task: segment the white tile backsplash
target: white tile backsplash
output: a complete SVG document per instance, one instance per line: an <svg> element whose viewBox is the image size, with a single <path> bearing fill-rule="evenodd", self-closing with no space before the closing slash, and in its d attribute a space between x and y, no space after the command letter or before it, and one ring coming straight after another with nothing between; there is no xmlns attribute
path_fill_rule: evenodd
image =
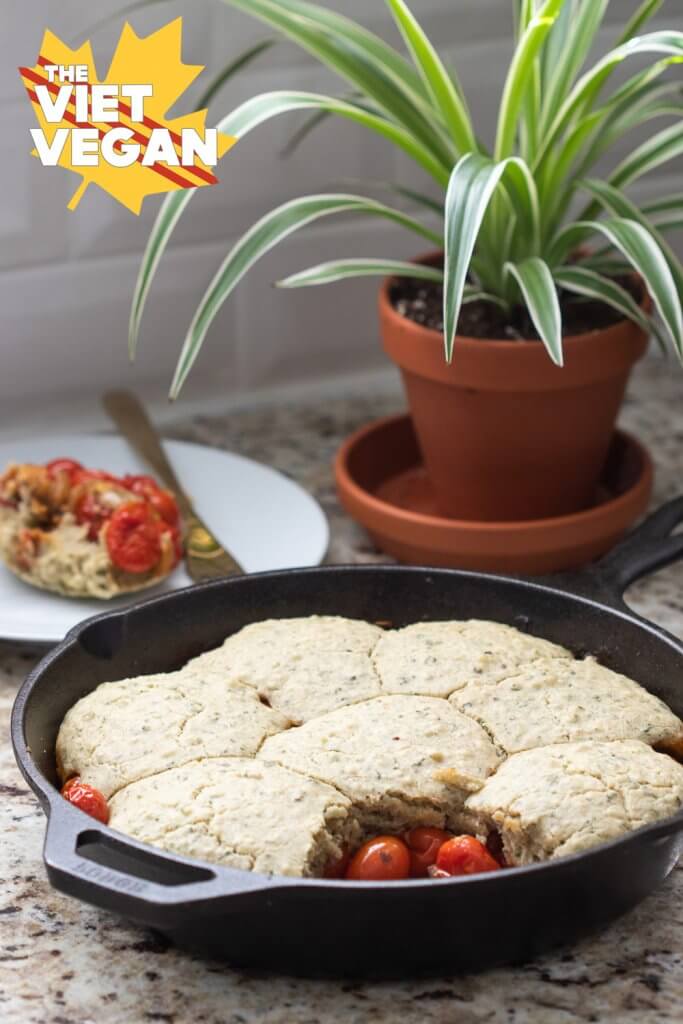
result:
<svg viewBox="0 0 683 1024"><path fill-rule="evenodd" d="M22 98L0 103L0 271L18 266L39 264L62 258L64 251L64 238L67 216L66 204L77 179L62 168L45 168L31 155L32 145L29 129L32 114L27 100Z"/></svg>
<svg viewBox="0 0 683 1024"><path fill-rule="evenodd" d="M221 245L174 250L163 264L153 288L142 327L139 353L134 367L128 362L127 329L131 296L139 257L135 255L17 270L0 274L0 307L3 311L3 329L0 333L0 408L5 414L12 401L26 394L34 401L57 391L67 394L77 389L96 392L107 387L130 387L141 381L159 380L168 386L191 313L222 255ZM227 304L213 327L213 342L187 389L196 395L203 384L221 381L226 390L238 389L242 383L234 329L235 307Z"/></svg>
<svg viewBox="0 0 683 1024"><path fill-rule="evenodd" d="M356 218L349 222L338 218L313 234L294 236L261 260L244 280L235 296L238 313L237 328L243 355L246 387L253 388L297 380L379 366L386 362L379 343L376 308L378 279L368 278L325 286L300 289L276 289L272 284L286 275L330 259L369 256L408 258L430 246L399 227L370 218Z"/></svg>
<svg viewBox="0 0 683 1024"><path fill-rule="evenodd" d="M135 274L160 198L147 199L139 219L92 186L73 214L65 206L79 179L68 171L44 168L30 155L32 114L15 67L34 62L46 26L75 46L107 15L128 7L130 0L0 0L0 315L0 405L5 412L25 394L51 396L139 382L159 388L168 386L184 331L196 302L232 240L266 210L295 195L334 188L345 178L391 178L429 192L430 180L395 149L354 125L334 119L321 126L288 161L279 153L303 116L285 116L262 125L235 147L219 165L220 186L199 190L176 231L149 301L139 362L131 369L126 352L127 319ZM272 279L318 261L346 254L409 256L429 246L390 225L356 219L324 223L296 236L254 268L224 308L189 381L186 394L195 398L210 388L227 394L383 365L377 337L374 279L294 292L278 292L269 287ZM480 135L492 139L498 102L511 50L509 0L413 0L413 8L448 60L457 64ZM245 46L272 33L266 27L218 0L171 0L127 15L139 35L148 34L182 13L184 20L183 58L189 63L207 63L208 69L173 111L184 111L214 73ZM342 94L347 86L292 44L281 42L225 87L210 109L210 124L245 99L269 89L296 88ZM324 5L358 19L396 44L400 40L383 0L324 0ZM96 32L93 41L99 72L107 69L124 17ZM608 42L634 7L632 0L611 0L603 40ZM680 189L680 164L642 187L647 196ZM672 0L660 15L660 24L683 28L683 8Z"/></svg>

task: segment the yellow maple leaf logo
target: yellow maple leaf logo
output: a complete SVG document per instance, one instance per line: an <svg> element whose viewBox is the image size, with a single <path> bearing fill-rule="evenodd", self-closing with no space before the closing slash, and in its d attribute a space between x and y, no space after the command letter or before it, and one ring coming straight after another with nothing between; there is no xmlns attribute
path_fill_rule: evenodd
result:
<svg viewBox="0 0 683 1024"><path fill-rule="evenodd" d="M194 151L187 157L184 145L188 132L203 140L206 130L206 109L173 119L166 118L166 113L204 68L200 66L184 64L181 59L182 19L178 19L146 37L138 37L128 22L124 25L108 72L102 81L98 78L90 43L86 42L77 50L71 49L49 30L45 31L37 63L32 67L20 67L19 71L32 103L40 131L41 148L52 151L50 162L69 169L83 177L69 204L69 209L75 209L89 184L96 184L138 215L145 196L187 188L195 188L218 183L213 168ZM78 87L68 88L69 78L58 77L55 69L72 68L87 66L87 90L106 84L119 90L113 102L115 113L106 120L94 120L95 104L82 95L77 99ZM66 140L77 129L85 129L103 147L94 166L83 166L82 160L75 165L74 149ZM107 134L116 131L110 140L115 154L127 154L128 166L115 166L102 156L106 149ZM216 132L216 160L234 145L236 138ZM126 92L143 83L149 83L152 91L142 101L126 96ZM68 94L69 98L59 119L46 117L46 110L53 115ZM169 148L160 157L157 143L160 134ZM88 119L83 121L83 103L87 103ZM36 147L32 153L45 161ZM126 144L119 140L125 129Z"/></svg>

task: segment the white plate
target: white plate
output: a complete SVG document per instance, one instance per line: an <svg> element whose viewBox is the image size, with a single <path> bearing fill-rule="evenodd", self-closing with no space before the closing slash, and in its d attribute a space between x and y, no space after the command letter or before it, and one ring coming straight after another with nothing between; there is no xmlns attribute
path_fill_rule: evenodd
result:
<svg viewBox="0 0 683 1024"><path fill-rule="evenodd" d="M169 441L163 444L184 489L192 499L199 515L204 519L225 547L232 552L247 572L255 572L316 565L323 560L329 540L329 527L320 506L305 490L275 470L238 455L186 442ZM70 599L34 588L18 579L0 563L0 638L45 643L58 642L72 626L89 616L132 603L144 597L189 585L191 581L182 564L158 587L133 595L108 601ZM90 468L100 468L116 474L152 472L120 437L72 435L0 443L0 473L10 461L44 463L56 457L70 457Z"/></svg>

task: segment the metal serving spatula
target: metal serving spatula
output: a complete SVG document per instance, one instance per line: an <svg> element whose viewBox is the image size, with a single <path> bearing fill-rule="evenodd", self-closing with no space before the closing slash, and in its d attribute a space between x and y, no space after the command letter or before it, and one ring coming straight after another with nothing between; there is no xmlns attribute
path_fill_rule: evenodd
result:
<svg viewBox="0 0 683 1024"><path fill-rule="evenodd" d="M244 570L233 556L227 552L196 513L189 498L184 492L164 451L158 434L151 422L143 405L132 393L124 391L112 391L104 394L102 400L105 409L120 431L138 453L150 466L161 481L175 496L185 527L185 555L187 571L194 582L200 582L208 579L243 574Z"/></svg>

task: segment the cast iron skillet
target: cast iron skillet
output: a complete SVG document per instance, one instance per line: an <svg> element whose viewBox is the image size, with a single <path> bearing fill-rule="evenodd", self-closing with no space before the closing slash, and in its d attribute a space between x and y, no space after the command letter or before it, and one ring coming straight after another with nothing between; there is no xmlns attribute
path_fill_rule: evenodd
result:
<svg viewBox="0 0 683 1024"><path fill-rule="evenodd" d="M18 695L12 715L12 736L19 767L49 816L44 855L50 882L62 891L161 931L174 943L243 964L302 974L395 975L485 968L501 962L523 960L560 943L571 942L632 908L672 871L683 844L683 811L600 847L553 862L463 879L354 884L324 880L269 877L206 864L155 850L92 821L58 796L54 754L56 732L68 707L103 681L172 669L254 620L322 613L407 624L423 619L484 618L507 623L568 646L577 654L594 653L606 666L625 672L683 715L683 643L631 612L620 597L630 582L683 556L683 534L671 535L683 518L682 497L660 509L600 564L582 573L541 582L458 571L392 566L331 567L261 574L203 584L96 617L73 629L27 678Z"/></svg>

